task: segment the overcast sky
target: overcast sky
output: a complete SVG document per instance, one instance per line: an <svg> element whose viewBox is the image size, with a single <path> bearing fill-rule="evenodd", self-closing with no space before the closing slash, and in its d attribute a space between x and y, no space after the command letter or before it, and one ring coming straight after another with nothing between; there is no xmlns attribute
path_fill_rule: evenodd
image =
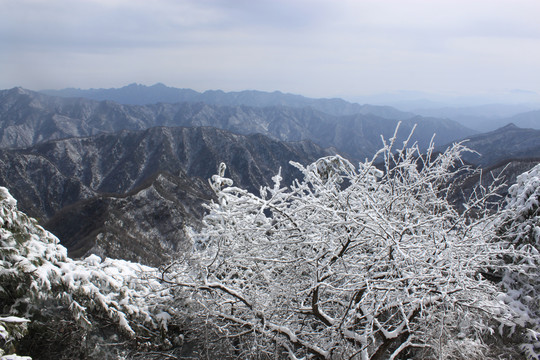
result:
<svg viewBox="0 0 540 360"><path fill-rule="evenodd" d="M315 97L344 97L349 99L362 95L406 90L461 95L488 94L540 94L540 0L180 0L0 0L0 89L18 86L36 90L48 88L99 88L120 87L134 82L149 85L159 82L172 86L198 90L219 89L230 91L253 89L268 91L278 90Z"/></svg>

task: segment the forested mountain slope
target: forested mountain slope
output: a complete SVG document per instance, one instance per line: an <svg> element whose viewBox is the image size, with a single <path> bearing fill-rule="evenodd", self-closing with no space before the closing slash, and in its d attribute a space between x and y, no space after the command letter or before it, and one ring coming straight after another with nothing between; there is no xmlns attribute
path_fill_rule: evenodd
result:
<svg viewBox="0 0 540 360"><path fill-rule="evenodd" d="M292 160L305 164L331 153L310 142L284 143L258 134L246 136L208 127L184 128L157 127L141 131L126 131L83 138L73 138L48 142L24 149L0 150L0 185L8 187L19 200L20 207L52 229L74 255L81 255L98 243L101 254L154 263L161 255L175 249L184 237L182 231L184 225L196 225L203 215L202 203L212 198L207 181L216 171L221 161L230 164L230 175L238 185L256 192L260 186L268 184L272 176L282 167L282 175L288 183L299 174L287 163ZM148 258L139 256L146 253ZM120 246L132 242L130 246Z"/></svg>
<svg viewBox="0 0 540 360"><path fill-rule="evenodd" d="M512 159L531 159L540 158L540 130L520 128L513 124L508 125L491 132L471 136L465 139L465 145L478 153L469 153L464 155L463 159L476 165L483 167L487 167L496 165L501 162Z"/></svg>

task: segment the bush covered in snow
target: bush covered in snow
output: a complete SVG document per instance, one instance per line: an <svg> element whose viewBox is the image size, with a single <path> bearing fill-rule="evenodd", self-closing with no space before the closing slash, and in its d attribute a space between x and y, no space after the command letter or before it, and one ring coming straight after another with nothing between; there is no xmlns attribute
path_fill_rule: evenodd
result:
<svg viewBox="0 0 540 360"><path fill-rule="evenodd" d="M4 187L0 188L0 313L8 316L0 316L0 338L1 352L7 354L14 351L17 343L27 330L28 325L32 326L32 321L45 322L62 308L70 311L71 318L63 319L67 322L73 321L76 328L91 328L93 324L90 319L93 314L99 314L119 328L121 333L129 337L142 336L159 343L160 329L166 327L167 312L172 310L166 307L172 300L170 287L164 287L157 278L158 273L156 269L120 260L107 259L103 261L98 256L91 256L83 260L75 261L67 257L66 249L60 245L58 239L35 223L37 222L16 209L16 201Z"/></svg>
<svg viewBox="0 0 540 360"><path fill-rule="evenodd" d="M250 337L250 347L242 353L244 357L281 352L292 359L308 358L327 359L390 359L405 358L484 359L490 350L483 340L494 335L501 324L514 326L512 310L502 300L498 285L482 276L486 269L498 269L509 248L501 242L494 242L496 214L487 210L496 188L476 189L468 200L463 213L457 212L448 199L464 147L458 144L438 156L431 152L423 155L415 145L395 151L391 141L375 158L355 166L339 156L324 158L306 167L294 164L305 176L288 188L282 187L279 174L274 178L275 184L256 195L233 186L231 180L226 178L224 164L211 183L219 200L211 206L202 232L194 235L194 268L198 269L190 283L183 278L171 282L179 286L198 288L203 302L223 333L230 338ZM373 165L380 157L385 161L383 172Z"/></svg>
<svg viewBox="0 0 540 360"><path fill-rule="evenodd" d="M529 171L524 173L517 177L517 182L509 188L506 208L501 214L499 229L501 238L509 242L514 250L507 259L509 264L519 265L519 269L510 269L504 272L503 283L507 291L504 299L519 316L519 324L527 329L528 343L522 346L530 359L540 359L540 353L540 164Z"/></svg>
<svg viewBox="0 0 540 360"><path fill-rule="evenodd" d="M193 251L161 269L94 256L72 261L57 239L16 208L16 201L5 188L0 187L0 356L4 359L17 359L27 348L65 339L72 351L62 350L62 357L153 359L173 357L275 359L393 359L416 358L481 359L501 354L502 345L488 346L508 334L526 331L528 340L521 350L531 359L539 358L539 321L540 165L518 177L518 183L511 187L506 209L498 214L491 203L498 186L473 190L460 212L452 204L453 182L462 171L460 157L466 149L458 143L442 154L421 153L416 145L395 150L393 138L375 157L356 166L340 156L323 158L307 166L294 164L304 176L289 187L282 187L280 173L274 177L274 186L264 188L256 195L236 187L225 176L225 164L210 181L219 202L210 204L201 233L189 232ZM488 280L490 274L504 274L502 284ZM382 158L383 170L373 165Z"/></svg>

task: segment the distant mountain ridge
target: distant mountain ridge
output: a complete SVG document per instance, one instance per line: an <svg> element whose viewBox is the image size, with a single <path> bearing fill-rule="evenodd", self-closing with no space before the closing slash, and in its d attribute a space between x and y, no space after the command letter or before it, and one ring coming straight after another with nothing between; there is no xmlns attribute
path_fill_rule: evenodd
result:
<svg viewBox="0 0 540 360"><path fill-rule="evenodd" d="M0 91L0 147L26 147L40 142L63 138L89 136L101 133L110 133L122 130L141 130L156 126L211 126L242 134L260 133L282 141L292 141L311 140L324 147L333 147L353 158L360 159L372 156L382 145L380 137L391 138L398 123L397 119L384 118L370 114L362 114L335 116L309 108L297 108L281 106L258 107L238 106L221 106L202 103L178 103L174 104L160 103L146 106L136 105L124 105L108 101L97 101L80 98L68 98L54 97L18 88ZM416 116L402 121L398 141L406 138L415 124L418 125L413 138L422 147L426 147L436 132L436 143L443 144L471 135L475 132L453 121Z"/></svg>
<svg viewBox="0 0 540 360"><path fill-rule="evenodd" d="M457 121L465 126L482 132L491 131L504 126L510 123L514 123L517 127L526 128L540 129L540 110L532 110L539 108L540 105L528 105L493 104L487 105L468 107L450 107L426 109L415 109L414 112L424 116L428 116L440 118L448 118Z"/></svg>
<svg viewBox="0 0 540 360"><path fill-rule="evenodd" d="M463 157L464 160L481 167L486 167L495 166L503 162L510 160L536 159L540 158L540 130L521 128L512 123L493 131L474 135L464 139L464 145L477 153L466 153Z"/></svg>
<svg viewBox="0 0 540 360"><path fill-rule="evenodd" d="M328 114L338 116L360 114L371 114L385 118L401 120L408 119L416 114L401 111L389 106L370 105L353 103L337 98L329 98L315 99L293 94L288 94L278 91L268 92L253 90L246 90L238 92L225 92L221 90L209 90L201 93L194 90L169 87L159 83L151 86L147 86L134 83L121 88L99 89L79 89L71 88L59 90L42 90L41 92L48 95L66 97L79 97L101 101L108 100L127 105L149 105L159 103L200 102L212 105L229 106L240 106L261 107L282 106L296 108L304 108L309 107Z"/></svg>
<svg viewBox="0 0 540 360"><path fill-rule="evenodd" d="M513 123L522 128L527 128L540 129L540 110L536 110L527 112L517 114L507 119L507 123Z"/></svg>

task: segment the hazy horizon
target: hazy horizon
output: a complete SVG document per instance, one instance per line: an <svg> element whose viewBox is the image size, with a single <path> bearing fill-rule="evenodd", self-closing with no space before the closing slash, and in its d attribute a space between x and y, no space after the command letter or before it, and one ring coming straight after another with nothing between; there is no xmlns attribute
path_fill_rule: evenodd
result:
<svg viewBox="0 0 540 360"><path fill-rule="evenodd" d="M399 91L392 93L383 93L352 97L310 97L303 94L293 93L282 91L278 89L271 91L266 91L255 89L243 89L230 91L230 93L238 93L246 91L259 91L268 93L277 92L285 94L317 99L342 99L352 103L393 106L398 109L405 111L453 108L471 109L486 107L488 116L496 110L489 107L499 108L502 112L501 117L510 114L540 109L540 99L537 100L525 97L516 96L509 98L490 96L470 96L458 97L446 96L439 94L408 91ZM72 89L85 91L118 90L132 86L141 86L149 88L160 85L170 88L194 90L202 94L208 91L220 91L229 92L222 89L207 89L199 91L190 88L170 86L164 83L144 84L134 82L117 87L104 87L88 88L74 87L51 89L31 89L25 88L28 90L52 94L56 91L60 91Z"/></svg>
<svg viewBox="0 0 540 360"><path fill-rule="evenodd" d="M472 104L496 102L515 103L539 103L540 96L540 2L535 0L453 1L346 0L338 2L327 0L238 0L174 1L82 0L75 2L64 0L0 0L3 11L0 15L0 47L4 50L0 62L3 72L0 89L21 86L32 90L74 88L117 88L133 83L148 85L160 83L173 87L193 89L202 92L206 90L240 91L244 90L279 91L317 98L341 98L362 103L363 99L409 101L421 98L448 103L449 99L467 99Z"/></svg>

